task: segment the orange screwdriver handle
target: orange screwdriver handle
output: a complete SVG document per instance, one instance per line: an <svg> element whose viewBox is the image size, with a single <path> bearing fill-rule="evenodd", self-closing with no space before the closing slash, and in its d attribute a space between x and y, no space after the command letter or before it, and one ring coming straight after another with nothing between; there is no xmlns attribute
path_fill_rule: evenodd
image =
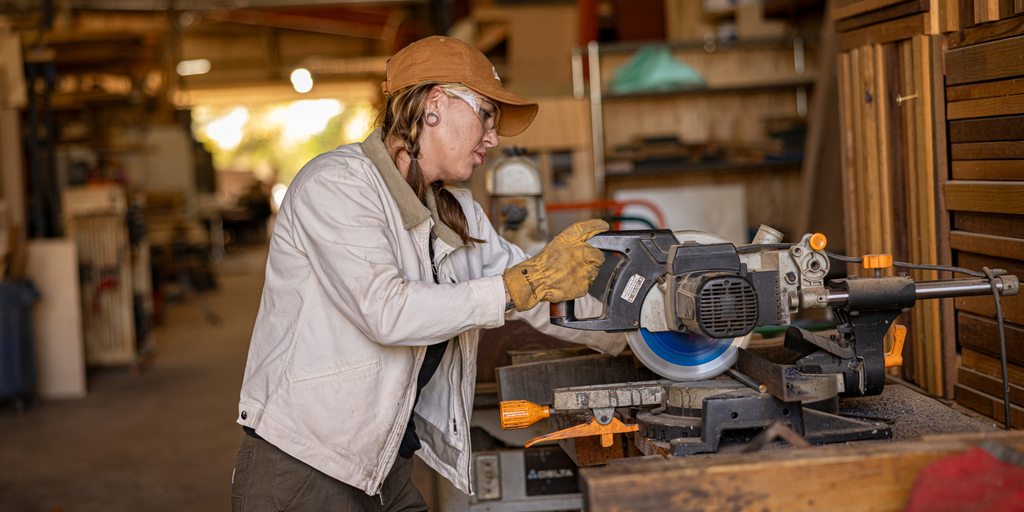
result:
<svg viewBox="0 0 1024 512"><path fill-rule="evenodd" d="M902 366L903 361L902 354L902 350L907 332L907 327L900 325L894 325L893 330L893 336L894 340L891 352L886 353L884 354L885 368Z"/></svg>
<svg viewBox="0 0 1024 512"><path fill-rule="evenodd" d="M540 420L550 416L550 410L548 406L541 406L525 400L516 400L512 401L504 401L500 403L500 415L502 430L521 429L526 428Z"/></svg>

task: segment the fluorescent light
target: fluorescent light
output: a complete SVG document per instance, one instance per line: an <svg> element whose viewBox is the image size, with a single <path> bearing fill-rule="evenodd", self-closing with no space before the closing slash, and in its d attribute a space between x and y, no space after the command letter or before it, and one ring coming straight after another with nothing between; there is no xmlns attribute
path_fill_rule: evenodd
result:
<svg viewBox="0 0 1024 512"><path fill-rule="evenodd" d="M313 81L309 71L302 68L300 68L293 71L290 78L295 90L300 93L305 93L310 91L313 85Z"/></svg>
<svg viewBox="0 0 1024 512"><path fill-rule="evenodd" d="M206 59L197 59L195 60L188 60L179 62L176 69L178 74L182 76L197 75L208 73L211 68L210 62Z"/></svg>

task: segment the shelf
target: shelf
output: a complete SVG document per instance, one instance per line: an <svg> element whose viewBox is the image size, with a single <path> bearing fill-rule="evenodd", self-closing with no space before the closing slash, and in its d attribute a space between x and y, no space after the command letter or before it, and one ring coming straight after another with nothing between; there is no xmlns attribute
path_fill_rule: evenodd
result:
<svg viewBox="0 0 1024 512"><path fill-rule="evenodd" d="M643 47L652 46L665 46L674 50L698 50L702 49L709 52L719 51L777 49L792 48L796 39L801 39L805 45L811 42L815 42L820 38L816 35L779 38L735 40L687 41L662 41L658 40L634 42L600 43L599 48L600 55L627 54L632 53Z"/></svg>
<svg viewBox="0 0 1024 512"><path fill-rule="evenodd" d="M688 165L671 164L653 165L645 166L626 173L609 173L605 175L605 180L623 180L633 178L642 178L658 176L698 173L729 172L787 171L800 169L802 165L801 159L794 161L768 162L748 162L742 163L728 162L703 163Z"/></svg>
<svg viewBox="0 0 1024 512"><path fill-rule="evenodd" d="M812 87L815 81L813 74L809 74L806 78L781 82L753 84L727 87L697 88L645 93L613 94L609 93L602 96L602 101L606 102L651 99L666 99L681 96L719 95L728 94L746 94L781 91L803 87Z"/></svg>

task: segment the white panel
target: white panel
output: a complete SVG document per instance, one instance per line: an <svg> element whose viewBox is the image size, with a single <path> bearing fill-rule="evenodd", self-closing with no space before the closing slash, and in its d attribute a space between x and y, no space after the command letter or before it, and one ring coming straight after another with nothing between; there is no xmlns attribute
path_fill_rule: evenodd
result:
<svg viewBox="0 0 1024 512"><path fill-rule="evenodd" d="M614 194L613 199L619 201L638 199L647 201L657 206L665 217L666 227L674 231L685 230L697 230L720 235L735 244L749 244L745 192L742 184L726 185L700 186L647 189L634 189L619 191ZM629 217L640 217L655 220L649 209L642 206L627 206L623 211L623 215ZM649 229L649 226L639 222L623 222L619 229Z"/></svg>
<svg viewBox="0 0 1024 512"><path fill-rule="evenodd" d="M77 252L75 241L70 239L34 239L27 243L27 276L40 292L40 300L34 309L34 325L37 371L37 392L42 399L83 398L86 394L85 361Z"/></svg>

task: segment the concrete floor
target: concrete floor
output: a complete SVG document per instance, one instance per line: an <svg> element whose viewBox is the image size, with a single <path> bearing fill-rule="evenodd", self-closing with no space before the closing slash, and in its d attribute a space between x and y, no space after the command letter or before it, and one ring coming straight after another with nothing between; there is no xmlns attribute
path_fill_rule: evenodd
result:
<svg viewBox="0 0 1024 512"><path fill-rule="evenodd" d="M42 402L36 409L20 415L10 408L0 411L0 511L35 512L200 511L229 511L230 481L236 454L244 433L234 421L251 331L259 305L267 248L258 246L232 253L218 266L219 290L204 294L223 322L217 327L206 324L197 303L188 301L167 306L165 324L156 331L159 353L136 377L123 368L89 372L87 398L79 400Z"/></svg>

